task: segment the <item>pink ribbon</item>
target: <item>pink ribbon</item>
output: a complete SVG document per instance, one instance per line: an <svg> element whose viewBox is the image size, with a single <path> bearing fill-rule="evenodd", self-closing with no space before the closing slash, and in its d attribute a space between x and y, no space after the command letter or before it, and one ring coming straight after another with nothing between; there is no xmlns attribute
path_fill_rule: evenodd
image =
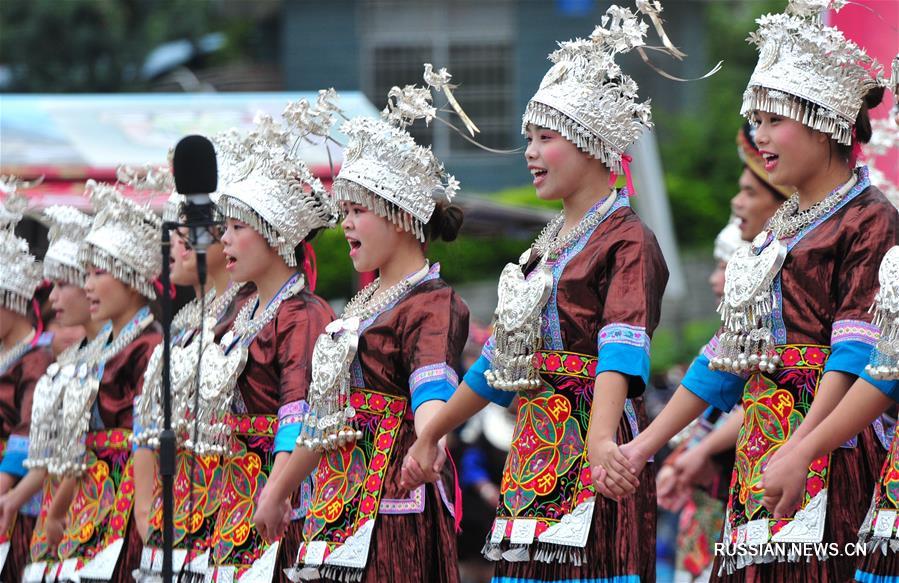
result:
<svg viewBox="0 0 899 583"><path fill-rule="evenodd" d="M304 258L303 271L307 281L307 285L310 292L314 292L316 287L317 279L317 259L313 248L310 243L304 241Z"/></svg>
<svg viewBox="0 0 899 583"><path fill-rule="evenodd" d="M622 156L622 167L626 180L627 196L636 196L636 191L633 184L631 171L630 168L630 164L633 160L630 155L626 154ZM612 171L611 170L609 178L609 186L613 187L617 180L618 176L616 172Z"/></svg>

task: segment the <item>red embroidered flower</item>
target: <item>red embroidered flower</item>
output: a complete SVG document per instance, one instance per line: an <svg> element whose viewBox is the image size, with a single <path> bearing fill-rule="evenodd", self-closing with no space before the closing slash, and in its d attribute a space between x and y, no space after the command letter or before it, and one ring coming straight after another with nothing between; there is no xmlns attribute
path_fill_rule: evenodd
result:
<svg viewBox="0 0 899 583"><path fill-rule="evenodd" d="M371 470L378 472L386 465L387 457L384 453L377 453L372 459L370 466Z"/></svg>
<svg viewBox="0 0 899 583"><path fill-rule="evenodd" d="M581 358L575 355L569 355L565 358L564 365L566 372L573 373L578 373L582 370L583 366L583 362Z"/></svg>
<svg viewBox="0 0 899 583"><path fill-rule="evenodd" d="M110 523L110 527L111 531L120 532L123 530L125 525L123 516L119 515L112 516Z"/></svg>
<svg viewBox="0 0 899 583"><path fill-rule="evenodd" d="M376 502L375 496L367 495L363 499L360 505L360 513L365 515L370 514L375 510Z"/></svg>
<svg viewBox="0 0 899 583"><path fill-rule="evenodd" d="M253 425L256 432L261 433L267 433L269 429L269 421L266 417L262 416L256 416L253 420Z"/></svg>
<svg viewBox="0 0 899 583"><path fill-rule="evenodd" d="M532 365L535 369L540 370L544 362L544 358L542 353L538 351L534 355L532 359Z"/></svg>
<svg viewBox="0 0 899 583"><path fill-rule="evenodd" d="M368 492L379 492L381 485L381 477L377 475L372 475L365 481L365 487Z"/></svg>
<svg viewBox="0 0 899 583"><path fill-rule="evenodd" d="M400 420L396 417L387 417L381 422L380 427L386 430L391 430L397 426Z"/></svg>
<svg viewBox="0 0 899 583"><path fill-rule="evenodd" d="M94 442L94 448L99 449L105 447L107 442L107 432L97 432Z"/></svg>
<svg viewBox="0 0 899 583"><path fill-rule="evenodd" d="M826 357L824 353L819 349L815 347L810 347L806 350L805 357L806 362L810 365L820 365L824 363Z"/></svg>
<svg viewBox="0 0 899 583"><path fill-rule="evenodd" d="M545 366L547 371L552 372L558 371L561 367L562 361L559 355L554 353L550 353L545 358Z"/></svg>
<svg viewBox="0 0 899 583"><path fill-rule="evenodd" d="M114 430L109 433L109 439L110 443L116 445L124 443L126 441L126 437L123 431L119 430Z"/></svg>
<svg viewBox="0 0 899 583"><path fill-rule="evenodd" d="M586 372L588 376L592 378L596 376L597 360L591 360L587 367L587 368Z"/></svg>
<svg viewBox="0 0 899 583"><path fill-rule="evenodd" d="M128 495L132 494L134 490L134 485L132 480L128 479L122 482L120 486L120 490L123 494Z"/></svg>
<svg viewBox="0 0 899 583"><path fill-rule="evenodd" d="M251 418L244 416L239 418L239 422L238 424L239 428L239 432L244 434L249 432L251 425Z"/></svg>
<svg viewBox="0 0 899 583"><path fill-rule="evenodd" d="M585 485L591 485L592 481L591 471L589 467L586 467L581 470L580 476L580 480L581 484Z"/></svg>
<svg viewBox="0 0 899 583"><path fill-rule="evenodd" d="M115 507L118 512L122 513L126 513L130 509L132 500L128 497L123 497L116 501Z"/></svg>
<svg viewBox="0 0 899 583"><path fill-rule="evenodd" d="M377 441L377 448L380 450L388 450L392 446L393 442L393 436L385 433L380 436Z"/></svg>
<svg viewBox="0 0 899 583"><path fill-rule="evenodd" d="M369 401L369 405L372 410L380 412L384 410L387 404L385 398L381 395L375 394L370 397Z"/></svg>
<svg viewBox="0 0 899 583"><path fill-rule="evenodd" d="M801 354L799 350L795 348L791 348L784 350L781 356L782 361L785 366L794 366L801 361Z"/></svg>
<svg viewBox="0 0 899 583"><path fill-rule="evenodd" d="M358 409L362 407L365 401L364 396L361 392L353 392L350 397L350 403L354 408Z"/></svg>
<svg viewBox="0 0 899 583"><path fill-rule="evenodd" d="M807 482L807 490L810 496L813 497L819 493L824 487L824 482L822 478L816 476L811 478Z"/></svg>
<svg viewBox="0 0 899 583"><path fill-rule="evenodd" d="M396 415L403 413L405 408L406 404L405 400L398 399L391 402L389 406L390 412Z"/></svg>
<svg viewBox="0 0 899 583"><path fill-rule="evenodd" d="M828 458L828 456L823 456L813 461L810 467L810 471L821 474L825 469Z"/></svg>

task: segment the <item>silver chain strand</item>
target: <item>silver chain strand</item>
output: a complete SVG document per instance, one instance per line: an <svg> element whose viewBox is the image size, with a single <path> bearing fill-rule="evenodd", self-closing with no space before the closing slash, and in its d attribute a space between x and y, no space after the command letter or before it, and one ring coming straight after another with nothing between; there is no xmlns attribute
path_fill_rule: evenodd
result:
<svg viewBox="0 0 899 583"><path fill-rule="evenodd" d="M0 354L0 374L3 374L25 354L31 349L31 345L36 336L36 331L32 330L25 338L14 345L8 350Z"/></svg>
<svg viewBox="0 0 899 583"><path fill-rule="evenodd" d="M426 277L430 270L430 264L426 261L424 266L415 273L383 291L376 300L375 295L380 289L380 278L368 285L349 301L341 318L331 323L317 339L313 353L313 372L309 392L310 410L304 417L303 424L297 443L315 451L334 450L362 437L362 431L353 423L356 412L350 403L350 368L356 354L361 323L396 302Z"/></svg>
<svg viewBox="0 0 899 583"><path fill-rule="evenodd" d="M518 265L509 262L503 270L498 287L498 301L494 319L495 323L494 333L495 343L491 368L485 372L485 378L491 387L501 390L514 392L538 389L541 384L539 373L532 364L534 356L541 346L541 315L551 293L553 278L549 263L556 260L559 253L581 239L587 233L596 228L617 200L618 192L613 190L595 210L588 211L571 230L560 236L560 232L565 220L564 212L548 223L532 245L532 249L522 254ZM540 256L539 263L526 278L521 270L535 253Z"/></svg>
<svg viewBox="0 0 899 583"><path fill-rule="evenodd" d="M854 173L847 182L805 211L799 211L799 196L796 192L777 211L765 230L756 237L751 247L744 247L736 251L726 267L724 296L718 309L724 327L715 354L710 360L709 368L739 374L759 371L771 374L781 365L781 359L775 348L775 338L773 332L773 310L775 303L773 284L783 265L789 249L782 240L790 238L829 214L838 206L857 183L857 178Z"/></svg>

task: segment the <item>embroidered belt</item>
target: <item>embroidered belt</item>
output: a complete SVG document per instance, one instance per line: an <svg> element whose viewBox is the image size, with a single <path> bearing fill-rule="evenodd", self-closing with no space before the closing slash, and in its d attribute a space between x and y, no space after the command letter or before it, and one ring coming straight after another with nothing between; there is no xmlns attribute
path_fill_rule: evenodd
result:
<svg viewBox="0 0 899 583"><path fill-rule="evenodd" d="M365 389L352 389L349 402L356 410L355 422L362 431L362 438L337 450L325 453L317 468L313 498L304 526L302 543L297 558L297 563L319 569L324 577L335 578L357 576L366 567L369 547L379 508L385 474L392 458L397 436L408 407L408 399Z"/></svg>
<svg viewBox="0 0 899 583"><path fill-rule="evenodd" d="M819 386L830 351L830 347L815 345L780 345L775 348L782 359L782 367L772 374L755 372L747 380L743 393L744 422L738 439L723 539L729 545L761 545L771 542L820 542L823 535L826 512L830 454L816 460L809 466L802 506L794 516L775 520L762 505L763 491L761 484L763 470L775 453L794 433L806 416ZM747 556L728 553L721 570L731 572L757 560L771 560L760 555Z"/></svg>

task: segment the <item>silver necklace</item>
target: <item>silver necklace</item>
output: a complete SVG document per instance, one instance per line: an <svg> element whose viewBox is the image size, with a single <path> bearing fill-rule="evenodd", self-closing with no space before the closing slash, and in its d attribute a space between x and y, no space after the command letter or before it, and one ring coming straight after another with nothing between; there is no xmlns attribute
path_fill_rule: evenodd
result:
<svg viewBox="0 0 899 583"><path fill-rule="evenodd" d="M3 374L31 349L34 340L36 336L36 331L32 329L28 335L20 341L15 344L8 350L0 354L0 374Z"/></svg>
<svg viewBox="0 0 899 583"><path fill-rule="evenodd" d="M67 435L77 437L74 443L67 448L56 473L68 475L79 474L87 469L85 462L85 448L83 436L89 431L92 410L101 383L103 371L107 362L135 340L155 321L148 306L140 309L113 340L101 348L98 355L90 355L78 365L76 372L76 380L67 387L63 400L63 426Z"/></svg>
<svg viewBox="0 0 899 583"><path fill-rule="evenodd" d="M216 289L212 288L207 292L205 298L206 314L201 313L201 303L197 297L181 309L172 321L172 328L183 334L197 329L200 327L205 317L212 317L218 322L244 284L240 283L234 283L228 287L221 296L216 297Z"/></svg>
<svg viewBox="0 0 899 583"><path fill-rule="evenodd" d="M833 211L856 184L857 178L854 173L848 182L805 211L798 213L799 197L796 193L778 209L765 231L757 236L751 247L743 247L736 251L726 267L724 296L718 310L721 316L724 330L720 336L715 356L710 361L710 368L740 374L757 371L773 373L782 362L775 349L772 314L774 305L773 282L781 270L789 250L782 240L794 235Z"/></svg>
<svg viewBox="0 0 899 583"><path fill-rule="evenodd" d="M304 416L303 426L296 442L315 451L333 450L362 437L362 433L354 421L356 412L350 403L350 368L358 350L359 328L363 321L378 313L404 296L427 276L431 266L427 262L420 270L384 291L377 300L372 300L380 285L380 278L360 291L347 305L341 317L330 324L317 340L313 351L312 364L312 380L309 390L310 411Z"/></svg>
<svg viewBox="0 0 899 583"><path fill-rule="evenodd" d="M589 211L575 226L563 236L558 236L564 221L564 215L560 215L548 224L536 239L532 249L540 255L540 262L526 278L522 269L533 255L530 250L521 255L518 266L509 262L503 270L498 286L498 302L494 318L495 325L494 332L495 343L491 368L484 373L489 385L496 389L515 392L538 389L541 384L539 374L532 364L534 355L541 345L541 314L550 296L553 284L553 275L548 263L555 260L560 252L579 240L599 224L617 200L618 192L613 190L598 207Z"/></svg>
<svg viewBox="0 0 899 583"><path fill-rule="evenodd" d="M215 454L225 454L230 451L229 444L231 432L225 413L230 411L237 381L247 362L249 346L260 330L274 318L283 302L299 294L305 287L305 277L298 273L288 280L260 314L251 317L258 307L259 300L258 293L241 308L231 329L223 337L218 344L212 343L203 349L202 367L199 384L199 407L195 413L195 430L184 442L185 447L200 455Z"/></svg>

